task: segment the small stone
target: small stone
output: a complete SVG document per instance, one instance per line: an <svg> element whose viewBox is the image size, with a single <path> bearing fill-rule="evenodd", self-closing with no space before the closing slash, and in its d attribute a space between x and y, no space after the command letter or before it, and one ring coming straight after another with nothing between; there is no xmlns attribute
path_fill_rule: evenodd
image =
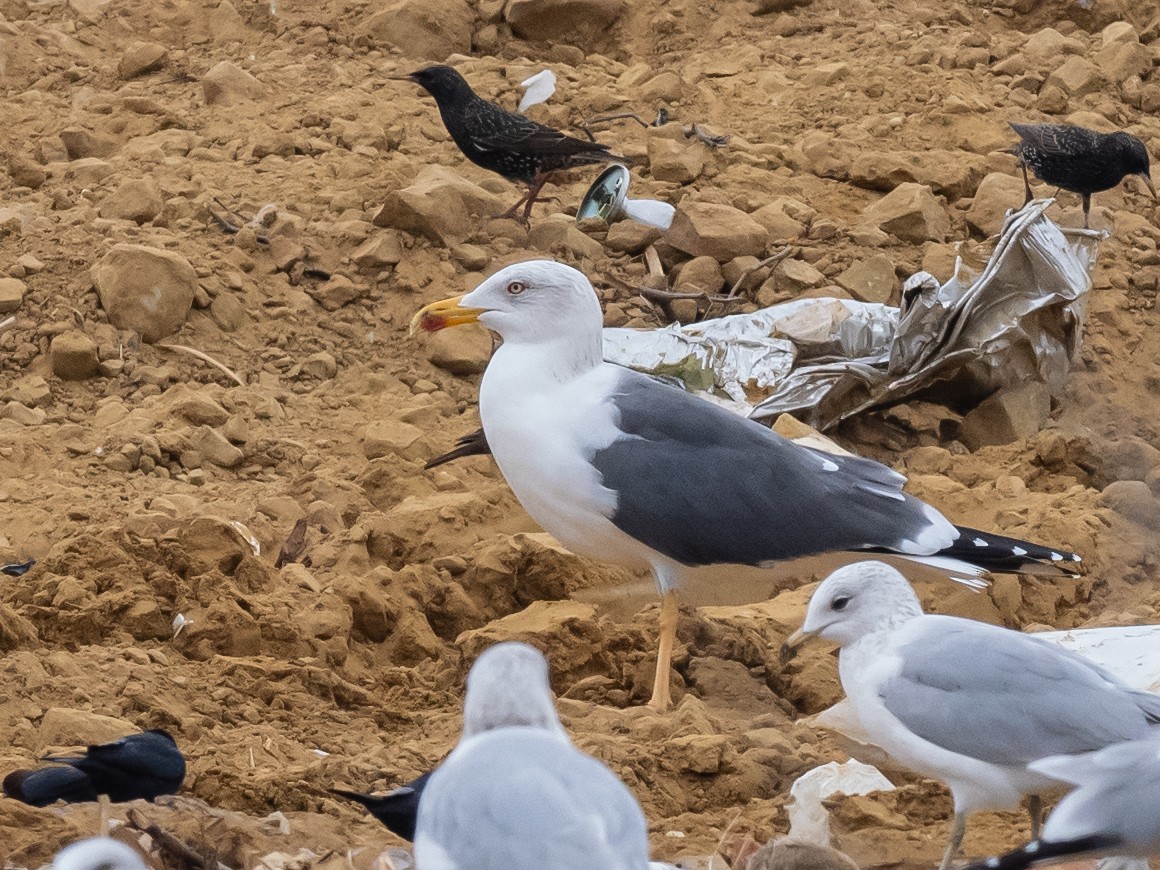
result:
<svg viewBox="0 0 1160 870"><path fill-rule="evenodd" d="M326 311L335 311L347 304L365 295L368 289L365 285L357 284L350 279L342 275L336 274L322 284L307 287L306 292L312 298Z"/></svg>
<svg viewBox="0 0 1160 870"><path fill-rule="evenodd" d="M25 375L14 380L8 388L3 391L2 398L18 402L28 407L43 407L51 404L52 398L51 389L47 381L39 375Z"/></svg>
<svg viewBox="0 0 1160 870"><path fill-rule="evenodd" d="M335 357L326 351L322 351L311 355L302 361L301 368L302 373L310 377L322 380L333 378L337 374L338 366Z"/></svg>
<svg viewBox="0 0 1160 870"><path fill-rule="evenodd" d="M906 242L918 244L931 240L943 241L951 234L950 220L945 208L940 204L929 187L915 183L903 183L884 197L868 206L862 213L868 222Z"/></svg>
<svg viewBox="0 0 1160 870"><path fill-rule="evenodd" d="M819 87L833 84L848 77L850 70L849 65L842 61L834 61L817 66L807 71L802 79L803 84L809 87Z"/></svg>
<svg viewBox="0 0 1160 870"><path fill-rule="evenodd" d="M567 254L580 259L584 258L595 259L604 255L603 245L598 241L585 234L571 217L561 214L553 214L535 222L529 231L528 246L544 253L559 254Z"/></svg>
<svg viewBox="0 0 1160 870"><path fill-rule="evenodd" d="M17 260L17 265L23 269L26 275L30 275L38 273L44 269L44 263L32 254L23 254Z"/></svg>
<svg viewBox="0 0 1160 870"><path fill-rule="evenodd" d="M232 468L240 465L244 458L243 451L231 443L217 430L208 426L200 426L191 431L187 436L187 445L189 449L198 453L206 460L216 465L227 468Z"/></svg>
<svg viewBox="0 0 1160 870"><path fill-rule="evenodd" d="M41 165L24 154L11 154L8 159L7 167L9 175L16 185L28 187L34 190L39 189L47 179L47 173Z"/></svg>
<svg viewBox="0 0 1160 870"><path fill-rule="evenodd" d="M662 231L658 228L637 222L633 220L623 220L612 224L609 228L604 243L605 247L612 251L634 255L640 254L650 245L657 241L662 235Z"/></svg>
<svg viewBox="0 0 1160 870"><path fill-rule="evenodd" d="M363 451L366 458L373 459L392 454L412 461L430 456L430 448L420 428L398 420L387 419L374 422L365 430L363 438Z"/></svg>
<svg viewBox="0 0 1160 870"><path fill-rule="evenodd" d="M108 137L103 135L98 135L86 129L73 127L61 131L59 135L70 160L91 157L107 157L116 151L117 147L116 143Z"/></svg>
<svg viewBox="0 0 1160 870"><path fill-rule="evenodd" d="M1096 66L1083 57L1071 56L1067 60L1048 76L1045 86L1056 86L1071 97L1081 97L1101 90L1105 83L1105 79Z"/></svg>
<svg viewBox="0 0 1160 870"><path fill-rule="evenodd" d="M604 33L623 15L627 8L626 0L509 0L504 11L504 17L515 35L526 40L560 41L570 44L582 44Z"/></svg>
<svg viewBox="0 0 1160 870"><path fill-rule="evenodd" d="M410 185L388 194L382 207L372 221L377 226L395 228L445 244L461 241L478 230L483 221L504 211L503 202L495 195L468 181L446 167L432 165L424 168Z"/></svg>
<svg viewBox="0 0 1160 870"><path fill-rule="evenodd" d="M42 751L110 742L140 730L137 726L126 720L71 708L48 708L40 721L38 737Z"/></svg>
<svg viewBox="0 0 1160 870"><path fill-rule="evenodd" d="M50 345L50 354L52 370L55 375L65 380L83 380L97 375L99 363L97 342L80 330L69 330L54 337Z"/></svg>
<svg viewBox="0 0 1160 870"><path fill-rule="evenodd" d="M229 418L229 413L217 402L200 391L192 389L185 385L180 384L173 387L165 393L163 401L167 403L172 412L193 425L216 427L225 423Z"/></svg>
<svg viewBox="0 0 1160 870"><path fill-rule="evenodd" d="M1028 55L1039 60L1056 58L1065 54L1079 55L1084 53L1085 45L1078 39L1067 37L1054 28L1046 27L1029 37L1022 50Z"/></svg>
<svg viewBox="0 0 1160 870"><path fill-rule="evenodd" d="M808 290L825 285L827 282L824 274L812 265L803 260L795 259L786 259L778 263L773 272L773 277L778 291L787 292L792 296L796 296Z"/></svg>
<svg viewBox="0 0 1160 870"><path fill-rule="evenodd" d="M153 343L177 331L183 326L192 306L194 295L198 286L196 272L187 260L174 252L135 244L117 244L91 270L92 279L111 324L117 328L139 332L145 342Z"/></svg>
<svg viewBox="0 0 1160 870"><path fill-rule="evenodd" d="M701 256L688 261L682 265L673 286L673 291L681 293L703 293L711 295L719 294L723 288L724 280L721 266L715 258L706 256Z"/></svg>
<svg viewBox="0 0 1160 870"><path fill-rule="evenodd" d="M10 314L20 309L27 288L24 282L16 278L0 278L0 314Z"/></svg>
<svg viewBox="0 0 1160 870"><path fill-rule="evenodd" d="M118 72L121 79L126 80L160 69L168 61L168 50L163 46L156 43L139 41L131 43L123 53L119 63Z"/></svg>
<svg viewBox="0 0 1160 870"><path fill-rule="evenodd" d="M47 414L42 408L32 408L15 401L9 401L0 411L0 419L11 420L21 425L28 426L39 425L45 421Z"/></svg>
<svg viewBox="0 0 1160 870"><path fill-rule="evenodd" d="M1160 502L1153 494L1147 483L1143 481L1114 481L1103 489L1098 503L1135 522L1155 530L1160 528Z"/></svg>
<svg viewBox="0 0 1160 870"><path fill-rule="evenodd" d="M203 94L207 105L232 105L242 102L260 99L266 95L266 87L255 77L228 61L223 60L209 70L202 78Z"/></svg>
<svg viewBox="0 0 1160 870"><path fill-rule="evenodd" d="M469 54L472 49L472 35L475 18L471 5L465 0L393 0L357 25L356 34L375 45L389 46L404 53L408 58L421 59L443 62L452 54Z"/></svg>
<svg viewBox="0 0 1160 870"><path fill-rule="evenodd" d="M130 220L140 225L152 220L162 212L164 204L160 190L151 178L127 179L111 194L102 201L98 212L102 217L118 219Z"/></svg>
<svg viewBox="0 0 1160 870"><path fill-rule="evenodd" d="M805 225L798 219L786 212L783 203L769 203L753 212L750 216L765 228L771 241L777 242L800 237L805 233Z"/></svg>
<svg viewBox="0 0 1160 870"><path fill-rule="evenodd" d="M1024 198L1024 190L1022 178L1005 173L989 173L982 181L976 191L971 205L966 214L966 218L968 225L986 237L997 234L1003 226L1008 211L1022 206Z"/></svg>
<svg viewBox="0 0 1160 870"><path fill-rule="evenodd" d="M857 261L836 277L836 282L858 300L865 302L887 303L893 294L895 283L895 275L894 266L889 257L884 254L878 254L868 259Z"/></svg>
<svg viewBox="0 0 1160 870"><path fill-rule="evenodd" d="M663 238L671 246L692 256L711 256L721 264L739 256L759 256L764 252L768 238L765 228L746 213L730 206L701 202L682 203L675 213L672 225Z"/></svg>
<svg viewBox="0 0 1160 870"><path fill-rule="evenodd" d="M698 142L676 141L670 138L659 136L651 136L648 141L649 174L658 181L688 184L700 176L705 166L705 147Z"/></svg>
<svg viewBox="0 0 1160 870"><path fill-rule="evenodd" d="M83 187L93 187L117 170L107 161L94 157L87 157L74 160L68 164L65 170L65 178L73 181Z"/></svg>
<svg viewBox="0 0 1160 870"><path fill-rule="evenodd" d="M351 260L361 269L372 269L377 270L389 265L395 265L402 260L404 252L397 234L390 232L379 232L374 234L355 250L351 256Z"/></svg>
<svg viewBox="0 0 1160 870"><path fill-rule="evenodd" d="M241 301L234 295L230 293L219 293L210 304L209 309L211 317L221 330L228 332L235 332L247 321L247 312Z"/></svg>
<svg viewBox="0 0 1160 870"><path fill-rule="evenodd" d="M1102 48L1125 44L1138 44L1140 40L1137 30L1129 21L1117 21L1109 24L1102 30L1100 35Z"/></svg>
<svg viewBox="0 0 1160 870"><path fill-rule="evenodd" d="M963 418L960 439L973 451L983 446L1003 444L1034 436L1047 420L1051 406L1051 395L1046 385L1034 381L1017 386L1003 388L985 400Z"/></svg>
<svg viewBox="0 0 1160 870"><path fill-rule="evenodd" d="M490 333L482 327L475 325L465 325L452 329L442 330L432 335L427 347L427 358L434 365L452 374L461 376L479 374L483 372L491 356L493 343Z"/></svg>

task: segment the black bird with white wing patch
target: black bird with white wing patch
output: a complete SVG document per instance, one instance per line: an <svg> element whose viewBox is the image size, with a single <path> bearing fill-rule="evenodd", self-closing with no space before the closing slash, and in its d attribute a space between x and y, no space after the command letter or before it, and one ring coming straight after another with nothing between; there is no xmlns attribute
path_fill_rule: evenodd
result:
<svg viewBox="0 0 1160 870"><path fill-rule="evenodd" d="M1135 174L1142 178L1155 198L1156 191L1150 176L1150 161L1147 149L1140 139L1125 132L1101 133L1077 126L1047 124L1033 125L1011 123L1021 141L1012 149L1023 172L1027 203L1033 198L1026 171L1029 167L1043 181L1082 195L1084 227L1088 229L1091 194L1116 187L1127 175Z"/></svg>
<svg viewBox="0 0 1160 870"><path fill-rule="evenodd" d="M622 160L611 153L606 145L570 136L503 108L480 97L457 70L447 66L435 65L395 78L409 80L423 87L435 100L446 129L463 154L471 161L510 180L527 184L529 191L503 216L514 217L523 204L522 220L526 223L540 190L553 172L579 166Z"/></svg>

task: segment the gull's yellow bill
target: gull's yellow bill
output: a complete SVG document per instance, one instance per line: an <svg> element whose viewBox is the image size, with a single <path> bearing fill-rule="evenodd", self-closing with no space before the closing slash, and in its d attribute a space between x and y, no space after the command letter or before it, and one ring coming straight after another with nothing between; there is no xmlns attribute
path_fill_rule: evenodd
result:
<svg viewBox="0 0 1160 870"><path fill-rule="evenodd" d="M434 332L447 328L477 321L479 316L488 309L461 307L459 303L465 294L437 301L423 307L412 318L409 330L410 335L414 335L417 331Z"/></svg>

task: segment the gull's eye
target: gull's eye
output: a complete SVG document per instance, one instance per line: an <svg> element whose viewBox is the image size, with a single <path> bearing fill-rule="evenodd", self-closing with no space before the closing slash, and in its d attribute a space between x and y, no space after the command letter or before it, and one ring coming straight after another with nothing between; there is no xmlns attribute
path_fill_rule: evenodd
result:
<svg viewBox="0 0 1160 870"><path fill-rule="evenodd" d="M506 292L510 295L518 295L524 292L526 288L526 283L519 281L511 281L506 288Z"/></svg>
<svg viewBox="0 0 1160 870"><path fill-rule="evenodd" d="M834 598L831 603L831 609L835 611L843 611L851 600L851 596L845 595L841 595Z"/></svg>

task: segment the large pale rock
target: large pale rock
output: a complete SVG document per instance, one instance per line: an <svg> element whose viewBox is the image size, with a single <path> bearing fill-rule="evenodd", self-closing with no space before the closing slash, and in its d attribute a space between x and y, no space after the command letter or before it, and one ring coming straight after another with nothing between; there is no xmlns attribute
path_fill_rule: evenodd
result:
<svg viewBox="0 0 1160 870"><path fill-rule="evenodd" d="M895 281L895 273L893 264L889 257L884 254L879 254L867 259L856 262L836 277L837 283L858 299L865 302L887 303L893 292Z"/></svg>
<svg viewBox="0 0 1160 870"><path fill-rule="evenodd" d="M1084 53L1084 45L1080 40L1065 36L1054 28L1046 27L1032 35L1025 44L1023 50L1028 56L1038 60L1054 58L1065 54L1078 55Z"/></svg>
<svg viewBox="0 0 1160 870"><path fill-rule="evenodd" d="M110 323L118 329L135 330L146 342L153 343L179 330L189 313L198 284L195 271L186 259L173 252L136 244L117 244L92 269L91 276Z"/></svg>
<svg viewBox="0 0 1160 870"><path fill-rule="evenodd" d="M90 336L79 330L69 330L54 337L50 345L50 356L53 373L60 378L68 380L83 380L95 376L99 367L98 345Z"/></svg>
<svg viewBox="0 0 1160 870"><path fill-rule="evenodd" d="M682 142L666 137L655 136L648 139L649 171L653 178L659 181L687 184L699 177L705 166L705 147L697 142Z"/></svg>
<svg viewBox="0 0 1160 870"><path fill-rule="evenodd" d="M24 282L15 278L0 278L0 314L10 314L20 308L27 288Z"/></svg>
<svg viewBox="0 0 1160 870"><path fill-rule="evenodd" d="M744 255L760 256L764 252L768 239L766 229L746 213L733 207L714 203L693 202L682 204L675 212L673 223L663 238L669 245L694 257L709 256L722 263Z"/></svg>
<svg viewBox="0 0 1160 870"><path fill-rule="evenodd" d="M1100 90L1105 85L1105 80L1099 69L1091 62L1079 56L1071 56L1067 60L1048 76L1044 87L1054 86L1073 97L1080 97Z"/></svg>
<svg viewBox="0 0 1160 870"><path fill-rule="evenodd" d="M221 432L207 425L195 427L186 437L187 452L183 452L183 464L189 450L199 455L200 459L225 468L232 468L240 465L244 458L243 451L229 442ZM192 465L201 465L197 461Z"/></svg>
<svg viewBox="0 0 1160 870"><path fill-rule="evenodd" d="M628 8L625 0L510 0L505 10L505 18L515 34L522 38L532 40L561 40L571 44L577 44L597 37L612 26Z"/></svg>
<svg viewBox="0 0 1160 870"><path fill-rule="evenodd" d="M1050 411L1050 393L1046 385L1039 383L1028 383L1019 386L1003 388L985 400L963 418L962 424L961 439L970 449L976 450L982 446L1004 444L1020 439L1034 436L1046 421Z"/></svg>
<svg viewBox="0 0 1160 870"><path fill-rule="evenodd" d="M152 220L160 214L164 207L164 202L157 184L150 178L135 178L126 180L111 194L102 201L99 212L102 217L130 220L140 225Z"/></svg>
<svg viewBox="0 0 1160 870"><path fill-rule="evenodd" d="M202 81L204 98L207 105L230 105L262 98L266 93L266 86L252 75L228 61L221 61L204 74Z"/></svg>
<svg viewBox="0 0 1160 870"><path fill-rule="evenodd" d="M1096 58L1096 65L1104 77L1113 82L1121 83L1133 76L1146 77L1150 72L1154 63L1153 49L1138 42L1125 42L1121 43L1113 43L1099 52Z"/></svg>
<svg viewBox="0 0 1160 870"><path fill-rule="evenodd" d="M122 719L70 708L48 708L41 719L38 735L41 749L75 747L110 742L140 730L130 722Z"/></svg>
<svg viewBox="0 0 1160 870"><path fill-rule="evenodd" d="M565 253L576 257L593 259L603 256L603 247L601 243L585 234L568 215L554 214L536 222L532 227L528 236L528 246L545 253L556 254Z"/></svg>
<svg viewBox="0 0 1160 870"><path fill-rule="evenodd" d="M467 54L471 52L471 39L475 18L473 10L466 0L396 0L363 21L357 28L356 34L375 43L387 44L401 50L410 58L442 61L454 53Z"/></svg>
<svg viewBox="0 0 1160 870"><path fill-rule="evenodd" d="M465 325L452 329L441 330L430 337L427 347L427 359L434 365L456 375L468 375L482 373L486 367L492 353L493 343L490 333L481 326Z"/></svg>
<svg viewBox="0 0 1160 870"><path fill-rule="evenodd" d="M1021 207L1024 200L1024 188L1022 178L1004 173L991 173L985 176L977 189L971 205L966 214L968 225L985 236L990 236L999 232L1003 225L1008 210Z"/></svg>
<svg viewBox="0 0 1160 870"><path fill-rule="evenodd" d="M925 185L953 200L970 195L985 174L986 159L981 155L943 149L933 149L929 151L907 152L862 152L849 167L849 181L859 186L882 190L891 190L903 183L911 182Z"/></svg>
<svg viewBox="0 0 1160 870"><path fill-rule="evenodd" d="M945 208L941 205L927 186L914 183L904 183L864 210L864 216L869 223L905 241L917 244L931 240L944 241L951 232L950 220Z"/></svg>
<svg viewBox="0 0 1160 870"><path fill-rule="evenodd" d="M431 454L430 446L421 429L403 421L389 418L374 422L365 430L363 438L363 453L369 460L392 454L411 460L425 458Z"/></svg>
<svg viewBox="0 0 1160 870"><path fill-rule="evenodd" d="M445 244L461 240L477 230L481 220L500 214L505 210L504 203L496 196L463 178L449 168L431 165L422 170L411 185L388 194L382 207L374 218L375 225L403 230Z"/></svg>
<svg viewBox="0 0 1160 870"><path fill-rule="evenodd" d="M116 171L112 164L99 158L93 157L75 159L65 168L65 178L74 181L83 187L92 187Z"/></svg>
<svg viewBox="0 0 1160 870"><path fill-rule="evenodd" d="M130 44L123 53L119 63L118 72L121 79L128 80L159 69L168 61L168 52L165 47L157 43L139 41Z"/></svg>

